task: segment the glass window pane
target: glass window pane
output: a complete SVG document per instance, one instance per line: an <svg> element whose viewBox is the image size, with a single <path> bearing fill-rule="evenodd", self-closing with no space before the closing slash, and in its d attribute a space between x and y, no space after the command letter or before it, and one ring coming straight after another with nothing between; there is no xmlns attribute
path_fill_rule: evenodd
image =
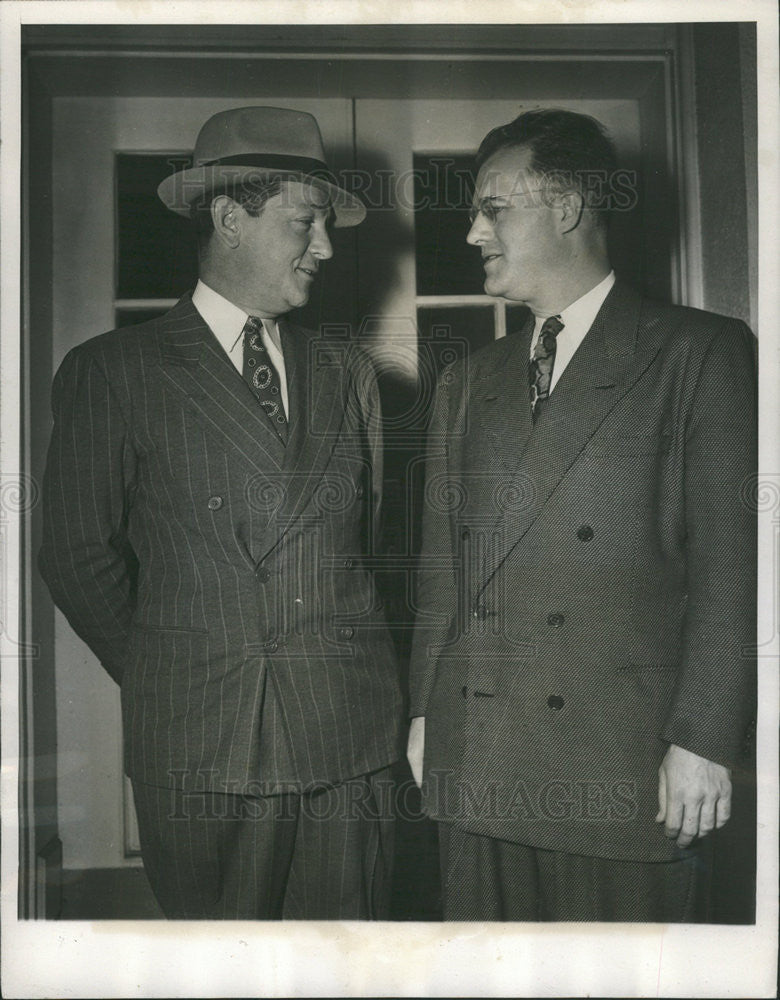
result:
<svg viewBox="0 0 780 1000"><path fill-rule="evenodd" d="M160 182L172 172L171 160L176 162L175 170L185 166L183 155L120 153L116 155L117 242L117 281L116 298L176 298L194 287L197 277L197 254L194 234L190 221L168 210L155 193Z"/></svg>
<svg viewBox="0 0 780 1000"><path fill-rule="evenodd" d="M465 155L414 155L414 171L416 278L418 295L483 294L484 276L479 249L465 243L469 227L468 215L474 187L473 157Z"/></svg>

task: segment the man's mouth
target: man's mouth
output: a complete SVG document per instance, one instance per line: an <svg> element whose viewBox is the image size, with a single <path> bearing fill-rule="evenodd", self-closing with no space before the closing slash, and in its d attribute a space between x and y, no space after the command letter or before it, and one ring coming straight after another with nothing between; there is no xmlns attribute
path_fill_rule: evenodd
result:
<svg viewBox="0 0 780 1000"><path fill-rule="evenodd" d="M483 267L495 260L501 257L501 254L484 254L482 257Z"/></svg>
<svg viewBox="0 0 780 1000"><path fill-rule="evenodd" d="M300 266L297 269L305 274L311 278L315 277L318 271Z"/></svg>

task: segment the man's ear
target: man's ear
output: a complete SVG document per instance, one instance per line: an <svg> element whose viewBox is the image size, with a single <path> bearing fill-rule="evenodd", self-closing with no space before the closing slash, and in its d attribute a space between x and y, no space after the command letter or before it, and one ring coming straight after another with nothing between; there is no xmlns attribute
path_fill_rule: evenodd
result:
<svg viewBox="0 0 780 1000"><path fill-rule="evenodd" d="M215 234L222 244L230 248L235 248L240 244L241 234L239 220L239 207L235 201L226 195L219 195L212 200L210 208Z"/></svg>
<svg viewBox="0 0 780 1000"><path fill-rule="evenodd" d="M560 228L561 233L565 234L577 228L580 224L585 207L585 200L583 195L574 189L560 193L556 200L559 212Z"/></svg>

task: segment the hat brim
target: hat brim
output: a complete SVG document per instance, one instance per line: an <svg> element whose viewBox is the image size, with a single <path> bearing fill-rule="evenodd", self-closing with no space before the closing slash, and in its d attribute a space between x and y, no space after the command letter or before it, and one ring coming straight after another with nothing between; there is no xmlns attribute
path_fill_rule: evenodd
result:
<svg viewBox="0 0 780 1000"><path fill-rule="evenodd" d="M189 219L192 203L204 197L209 191L237 181L278 177L312 183L329 194L335 217L334 226L340 229L357 225L363 221L366 215L366 209L362 202L349 192L321 176L293 170L271 168L266 170L255 166L216 164L189 168L175 173L164 179L158 187L157 192L163 203L172 211Z"/></svg>

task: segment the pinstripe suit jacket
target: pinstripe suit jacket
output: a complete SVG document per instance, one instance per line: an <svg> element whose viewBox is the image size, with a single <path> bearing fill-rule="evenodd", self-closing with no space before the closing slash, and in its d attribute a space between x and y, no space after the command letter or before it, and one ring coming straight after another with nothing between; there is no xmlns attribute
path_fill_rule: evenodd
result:
<svg viewBox="0 0 780 1000"><path fill-rule="evenodd" d="M399 757L401 703L395 657L370 575L361 565L377 512L382 471L377 386L367 359L350 342L320 340L302 329L280 322L290 391L290 434L285 448L250 390L186 296L162 319L95 338L71 350L56 375L53 391L54 426L44 485L44 538L39 564L57 605L121 687L127 774L149 784L252 794L335 782L387 765Z"/></svg>
<svg viewBox="0 0 780 1000"><path fill-rule="evenodd" d="M744 324L708 313L645 301L617 282L534 427L530 422L527 371L532 326L477 353L467 365L444 372L430 435L418 621L412 655L412 715L426 715L426 806L431 815L488 835L549 849L616 859L667 860L678 853L655 821L659 764L670 742L725 765L734 760L753 706L755 623L755 526L748 495L757 460L752 336Z"/></svg>

